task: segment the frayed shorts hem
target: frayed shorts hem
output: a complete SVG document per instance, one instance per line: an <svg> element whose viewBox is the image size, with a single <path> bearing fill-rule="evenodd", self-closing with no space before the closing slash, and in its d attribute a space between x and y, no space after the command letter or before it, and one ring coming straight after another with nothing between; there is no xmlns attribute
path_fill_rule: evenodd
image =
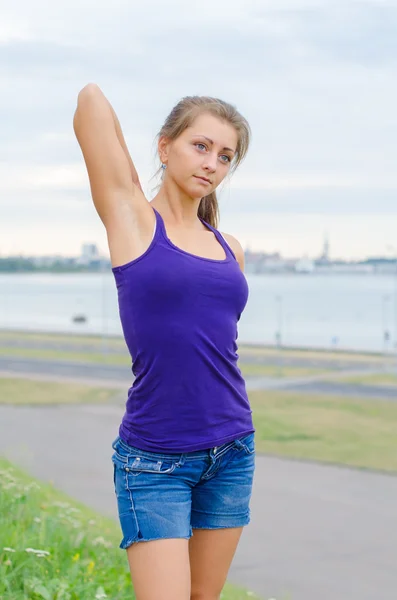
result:
<svg viewBox="0 0 397 600"><path fill-rule="evenodd" d="M146 542L155 541L163 539L185 539L189 540L192 536L192 532L189 536L160 536L149 538L138 538L130 539L126 541L123 540L120 544L119 548L122 549L126 549L132 545L136 543L142 542Z"/></svg>
<svg viewBox="0 0 397 600"><path fill-rule="evenodd" d="M196 526L192 527L193 531L196 529L203 530L208 530L227 529L238 528L246 526L250 523L250 521L247 521L239 523L225 525L211 526L206 525L200 526Z"/></svg>
<svg viewBox="0 0 397 600"><path fill-rule="evenodd" d="M189 540L194 534L194 530L211 530L230 529L244 527L250 524L250 517L232 524L230 523L226 525L196 525L191 527L191 533L187 536L170 535L166 536L159 536L148 538L137 538L125 540L122 540L119 547L121 549L126 549L133 544L141 542L147 542L159 540L164 539L185 539Z"/></svg>

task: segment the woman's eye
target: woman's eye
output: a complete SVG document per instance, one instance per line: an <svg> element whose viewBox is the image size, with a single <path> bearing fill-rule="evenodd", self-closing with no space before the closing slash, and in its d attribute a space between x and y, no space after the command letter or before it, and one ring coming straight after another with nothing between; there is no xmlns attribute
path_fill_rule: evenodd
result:
<svg viewBox="0 0 397 600"><path fill-rule="evenodd" d="M205 144L201 143L196 143L196 146L201 149L204 149L205 151L206 147Z"/></svg>
<svg viewBox="0 0 397 600"><path fill-rule="evenodd" d="M223 162L230 162L231 160L229 156L227 155L222 155L221 158Z"/></svg>

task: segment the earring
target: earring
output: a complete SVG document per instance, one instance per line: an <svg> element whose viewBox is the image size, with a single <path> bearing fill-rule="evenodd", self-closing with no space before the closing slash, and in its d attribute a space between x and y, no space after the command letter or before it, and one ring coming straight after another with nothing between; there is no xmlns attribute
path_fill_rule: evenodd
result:
<svg viewBox="0 0 397 600"><path fill-rule="evenodd" d="M163 163L162 162L161 168L164 170L167 168L167 165Z"/></svg>

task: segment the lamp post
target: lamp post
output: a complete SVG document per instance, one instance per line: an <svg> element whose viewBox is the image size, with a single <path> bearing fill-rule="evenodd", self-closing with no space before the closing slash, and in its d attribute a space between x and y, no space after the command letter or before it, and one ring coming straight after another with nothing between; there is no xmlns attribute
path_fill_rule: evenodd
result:
<svg viewBox="0 0 397 600"><path fill-rule="evenodd" d="M280 349L282 346L282 296L278 295L275 298L278 306L277 323L278 331L277 329L276 335L276 339L277 345Z"/></svg>
<svg viewBox="0 0 397 600"><path fill-rule="evenodd" d="M397 248L394 246L389 244L385 247L394 254L395 263L394 276L395 289L394 290L394 344L396 360L397 363Z"/></svg>
<svg viewBox="0 0 397 600"><path fill-rule="evenodd" d="M390 296L386 294L382 296L382 332L383 348L383 352L385 356L387 355L388 345L390 339L390 335L387 316L387 306Z"/></svg>

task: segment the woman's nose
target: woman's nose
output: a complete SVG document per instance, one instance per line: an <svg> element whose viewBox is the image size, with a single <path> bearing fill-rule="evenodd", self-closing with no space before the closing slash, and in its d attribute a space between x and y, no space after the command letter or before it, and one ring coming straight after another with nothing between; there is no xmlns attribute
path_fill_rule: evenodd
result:
<svg viewBox="0 0 397 600"><path fill-rule="evenodd" d="M209 154L205 157L204 166L203 164L204 169L205 169L211 172L215 172L217 164L217 156L210 154Z"/></svg>

